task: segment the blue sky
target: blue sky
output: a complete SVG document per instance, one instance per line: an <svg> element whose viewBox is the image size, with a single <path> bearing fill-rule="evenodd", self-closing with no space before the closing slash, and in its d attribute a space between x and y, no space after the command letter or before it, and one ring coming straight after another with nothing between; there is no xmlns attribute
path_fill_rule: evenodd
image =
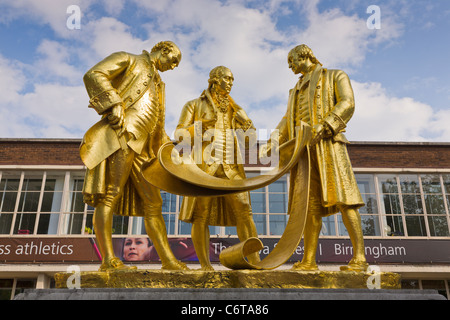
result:
<svg viewBox="0 0 450 320"><path fill-rule="evenodd" d="M81 138L86 130L100 118L94 110L86 108L89 100L82 82L82 75L94 64L115 51L138 53L162 40L173 40L182 49L183 57L179 68L161 74L166 84L166 129L169 134L174 130L183 104L199 96L207 85L208 73L214 66L225 65L233 71L235 80L231 95L246 110L258 129L274 129L285 112L289 89L295 85L297 78L287 67L287 54L293 46L303 43L308 44L325 67L343 69L350 75L355 94L356 108L354 116L348 125L347 136L351 141L450 141L450 10L450 2L446 0L425 1L419 0L398 1L314 0L271 1L235 0L3 0L0 5L0 138ZM69 5L78 5L81 12L80 29L69 30L66 23L70 15L66 12ZM366 11L371 4L380 7L381 28L370 30L366 23L371 14ZM265 138L263 130L259 137Z"/></svg>

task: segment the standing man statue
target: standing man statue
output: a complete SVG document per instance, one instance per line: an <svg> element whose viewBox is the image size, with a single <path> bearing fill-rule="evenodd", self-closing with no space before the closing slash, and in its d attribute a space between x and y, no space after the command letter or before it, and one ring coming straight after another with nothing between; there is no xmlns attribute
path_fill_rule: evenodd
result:
<svg viewBox="0 0 450 320"><path fill-rule="evenodd" d="M289 68L296 74L302 74L296 85L290 92L286 114L278 125L279 139L280 144L295 137L295 128L303 121L312 127L312 139L310 144L311 164L310 189L308 212L305 225L304 242L305 249L302 261L293 265L294 270L318 270L315 258L318 244L318 240L322 225L322 218L340 211L353 246L353 257L347 266L343 266L340 270L359 271L365 271L368 267L365 256L363 236L360 215L357 209L364 205L352 169L346 146L348 142L343 133L354 111L354 99L353 92L349 78L343 71L324 69L308 46L302 44L292 49L288 55ZM295 197L296 172L294 168L291 172L290 197ZM261 154L277 146L269 144Z"/></svg>
<svg viewBox="0 0 450 320"><path fill-rule="evenodd" d="M91 68L84 76L85 85L90 98L90 106L103 118L85 133L79 154L87 167L83 191L85 202L95 208L93 221L97 240L102 257L101 271L123 269L128 269L114 253L112 242L112 224L113 214L128 216L144 216L146 230L156 249L161 260L163 269L178 270L187 269L186 265L176 259L169 245L165 224L162 215L162 201L160 190L147 183L140 173L142 164L154 160L160 146L170 140L164 129L165 104L164 99L164 85L158 73L173 69L179 65L181 58L181 51L173 42L164 41L155 45L150 53L144 50L140 56L119 51L111 55Z"/></svg>
<svg viewBox="0 0 450 320"><path fill-rule="evenodd" d="M200 97L187 103L182 110L175 135L196 140L203 141L201 150L203 157L197 163L202 170L210 175L226 179L245 179L245 173L239 151L235 130L241 129L246 132L249 128L254 130L253 124L243 109L235 103L229 94L233 85L234 77L228 68L221 66L211 69L208 88L203 92ZM210 238L209 225L224 226L236 226L239 239L243 241L251 237L257 237L257 231L252 216L249 192L243 192L219 197L184 197L180 213L180 220L192 223L191 236L202 270L214 270L209 260L209 242ZM257 252L248 257L252 263L256 263L260 260ZM195 139L195 135L201 135L200 139Z"/></svg>

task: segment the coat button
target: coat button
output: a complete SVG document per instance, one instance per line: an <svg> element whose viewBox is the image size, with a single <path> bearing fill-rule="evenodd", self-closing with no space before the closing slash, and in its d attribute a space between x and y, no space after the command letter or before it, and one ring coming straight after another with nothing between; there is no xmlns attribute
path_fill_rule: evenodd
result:
<svg viewBox="0 0 450 320"><path fill-rule="evenodd" d="M136 93L139 94L141 93L141 90L137 90Z"/></svg>

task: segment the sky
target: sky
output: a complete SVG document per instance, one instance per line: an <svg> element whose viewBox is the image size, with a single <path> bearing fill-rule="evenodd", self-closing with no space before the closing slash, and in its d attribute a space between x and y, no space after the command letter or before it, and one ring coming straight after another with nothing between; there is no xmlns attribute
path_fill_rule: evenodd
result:
<svg viewBox="0 0 450 320"><path fill-rule="evenodd" d="M161 74L166 86L166 132L173 137L182 107L187 101L197 98L207 86L209 70L221 64L231 69L235 79L231 95L238 104L245 109L259 131L259 139L264 140L270 130L274 129L286 111L289 89L294 87L298 79L287 66L287 54L295 45L307 44L325 68L344 70L350 77L355 96L355 112L347 127L346 137L352 141L450 142L450 1L446 0L359 0L106 0L0 0L0 138L82 138L87 129L99 120L99 114L87 107L89 99L82 80L86 71L113 52L120 51L139 54L145 49L149 51L158 41L171 40L179 46L183 56L179 67Z"/></svg>

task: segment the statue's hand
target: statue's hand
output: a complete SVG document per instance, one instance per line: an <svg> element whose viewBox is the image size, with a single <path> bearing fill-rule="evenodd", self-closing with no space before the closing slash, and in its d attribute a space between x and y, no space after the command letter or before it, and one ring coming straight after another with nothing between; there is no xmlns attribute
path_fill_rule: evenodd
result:
<svg viewBox="0 0 450 320"><path fill-rule="evenodd" d="M326 123L324 124L318 124L313 126L313 128L312 133L313 137L310 144L312 146L316 144L322 139L331 137L333 134L332 130L330 129Z"/></svg>
<svg viewBox="0 0 450 320"><path fill-rule="evenodd" d="M114 106L113 106L109 115L108 116L108 120L112 128L116 130L120 130L119 132L119 136L121 136L124 132L124 110L122 104L118 104Z"/></svg>

